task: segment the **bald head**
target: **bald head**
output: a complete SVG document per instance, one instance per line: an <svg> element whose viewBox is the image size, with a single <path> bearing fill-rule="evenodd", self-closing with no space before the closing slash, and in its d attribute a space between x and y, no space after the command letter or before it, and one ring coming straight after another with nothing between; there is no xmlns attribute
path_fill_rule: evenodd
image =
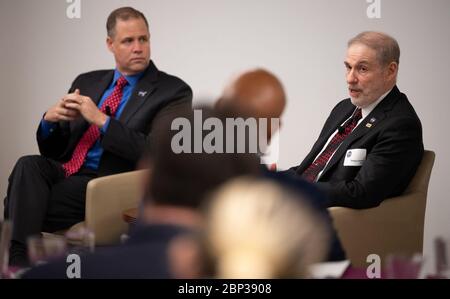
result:
<svg viewBox="0 0 450 299"><path fill-rule="evenodd" d="M285 108L286 100L284 90L280 81L271 73L262 69L258 69L243 73L230 83L226 88L221 98L217 103L217 108L233 111L241 116L260 118L280 118Z"/></svg>

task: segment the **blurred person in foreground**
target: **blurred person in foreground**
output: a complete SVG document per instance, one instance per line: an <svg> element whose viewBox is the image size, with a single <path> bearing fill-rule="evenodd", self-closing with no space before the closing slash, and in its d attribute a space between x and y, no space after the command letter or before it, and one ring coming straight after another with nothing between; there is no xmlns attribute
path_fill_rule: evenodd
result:
<svg viewBox="0 0 450 299"><path fill-rule="evenodd" d="M214 195L206 212L204 250L209 260L209 270L214 277L230 279L262 279L285 278L309 278L309 267L313 264L324 261L328 253L329 231L321 216L316 212L302 196L269 179L260 179L245 177L240 177L222 186Z"/></svg>
<svg viewBox="0 0 450 299"><path fill-rule="evenodd" d="M201 269L197 260L196 247L187 242L183 242L185 236L196 233L204 226L199 208L205 203L206 195L231 178L242 175L259 175L259 161L255 155L241 154L174 153L171 142L177 131L171 130L172 121L176 118L185 119L192 124L194 123L194 113L190 110L182 110L159 120L155 125L151 141L141 165L150 168L149 176L143 186L145 194L137 227L132 230L128 239L124 244L117 247L97 250L95 254L81 256L81 278L192 278L201 276ZM65 278L68 265L65 260L33 268L24 274L23 278ZM205 108L202 112L204 117L215 117L220 119L221 116Z"/></svg>
<svg viewBox="0 0 450 299"><path fill-rule="evenodd" d="M261 120L267 120L266 133L258 131L259 145L262 146L258 150L263 163L268 165L271 170L275 170L278 156L278 147L279 129L281 125L281 118L284 112L286 104L286 95L281 81L272 73L264 69L257 68L243 72L233 78L225 87L220 98L215 104L215 108L222 112L229 117L242 117L246 119L252 118L256 120L259 129Z"/></svg>
<svg viewBox="0 0 450 299"><path fill-rule="evenodd" d="M280 80L272 73L264 69L254 69L243 72L237 76L226 86L219 100L215 103L215 108L228 117L241 117L247 120L253 118L259 121L266 119L268 124L272 124L272 119L278 119L278 124L281 124L281 120L286 104L286 94ZM330 247L327 259L331 261L345 260L345 253L334 229L332 224L332 220L326 206L327 200L326 196L313 185L294 174L287 172L274 172L268 170L277 168L272 165L262 166L262 172L264 176L280 183L289 188L295 190L304 200L309 201L313 208L322 215L325 222L330 231ZM272 136L277 134L279 126L268 126L266 135L272 149L277 155L278 140L272 140ZM262 162L267 161L261 151L260 156ZM273 158L277 159L276 155L272 156L271 163L277 162ZM265 132L258 132L259 139ZM268 148L261 148L262 152Z"/></svg>

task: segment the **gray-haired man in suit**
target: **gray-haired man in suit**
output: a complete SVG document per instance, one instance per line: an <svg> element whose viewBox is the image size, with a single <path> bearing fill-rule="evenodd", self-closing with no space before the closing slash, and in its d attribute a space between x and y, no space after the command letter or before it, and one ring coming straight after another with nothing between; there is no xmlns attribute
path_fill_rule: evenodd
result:
<svg viewBox="0 0 450 299"><path fill-rule="evenodd" d="M345 63L347 74L346 78L350 97L337 104L326 121L318 139L307 156L300 165L290 170L309 181L314 182L329 195L329 206L342 206L356 208L367 208L379 205L385 198L401 194L407 186L415 173L423 155L423 147L421 122L405 94L401 93L396 85L399 63L400 51L397 41L384 33L374 32L362 32L349 41Z"/></svg>

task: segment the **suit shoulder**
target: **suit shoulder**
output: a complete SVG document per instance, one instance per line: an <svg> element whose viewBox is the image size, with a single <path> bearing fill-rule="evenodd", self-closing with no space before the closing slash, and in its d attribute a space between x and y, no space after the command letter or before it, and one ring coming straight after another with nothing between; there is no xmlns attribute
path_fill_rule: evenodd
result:
<svg viewBox="0 0 450 299"><path fill-rule="evenodd" d="M158 71L158 79L160 82L160 84L167 85L169 85L173 87L177 87L182 88L182 87L191 89L190 87L185 81L178 77L167 73L162 71Z"/></svg>
<svg viewBox="0 0 450 299"><path fill-rule="evenodd" d="M386 116L387 116L380 126L381 131L387 130L388 131L402 131L407 130L411 132L417 132L421 137L422 133L422 125L420 119L412 106L409 102L406 97L402 97L399 101L396 102L392 109L386 112Z"/></svg>
<svg viewBox="0 0 450 299"><path fill-rule="evenodd" d="M102 78L104 76L109 72L114 71L110 69L108 70L96 70L80 74L75 78L74 82L85 81L90 81Z"/></svg>
<svg viewBox="0 0 450 299"><path fill-rule="evenodd" d="M399 119L407 119L412 120L416 122L420 122L420 120L414 108L410 102L405 94L401 93L400 97L398 99L394 105L391 111L391 116L396 118Z"/></svg>
<svg viewBox="0 0 450 299"><path fill-rule="evenodd" d="M346 111L352 107L353 106L354 106L351 102L350 98L346 98L337 103L332 110L332 112L338 111L341 110L346 110Z"/></svg>

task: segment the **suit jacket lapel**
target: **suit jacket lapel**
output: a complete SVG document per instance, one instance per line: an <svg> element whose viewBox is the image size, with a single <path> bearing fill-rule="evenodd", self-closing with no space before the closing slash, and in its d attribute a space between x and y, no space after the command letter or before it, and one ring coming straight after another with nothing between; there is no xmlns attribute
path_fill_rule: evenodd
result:
<svg viewBox="0 0 450 299"><path fill-rule="evenodd" d="M399 90L395 86L392 91L386 96L370 114L366 116L366 117L342 143L336 151L324 170L321 177L323 177L329 169L330 169L340 160L352 143L359 139L370 131L374 129L382 120L386 118L386 111L392 110L392 107L396 100Z"/></svg>
<svg viewBox="0 0 450 299"><path fill-rule="evenodd" d="M151 60L144 76L140 79L132 93L119 119L124 123L127 123L131 118L139 109L145 102L146 100L156 89L155 81L157 80L157 76L158 70Z"/></svg>
<svg viewBox="0 0 450 299"><path fill-rule="evenodd" d="M336 130L345 120L349 118L354 110L354 106L350 105L349 107L344 110L344 113L340 113L335 116L333 120L331 125L328 126L325 130L326 130L319 139L318 139L309 153L297 169L297 173L301 174L302 173L313 163L315 158L321 151L330 137Z"/></svg>

